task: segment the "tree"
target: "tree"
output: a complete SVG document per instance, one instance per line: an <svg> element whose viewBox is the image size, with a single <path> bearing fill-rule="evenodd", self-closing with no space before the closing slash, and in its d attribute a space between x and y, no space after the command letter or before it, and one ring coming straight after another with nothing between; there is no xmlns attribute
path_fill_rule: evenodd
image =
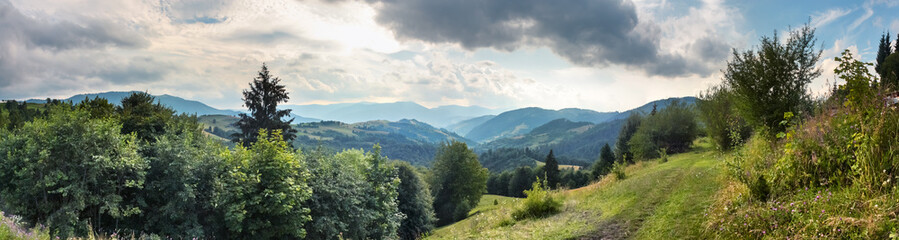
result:
<svg viewBox="0 0 899 240"><path fill-rule="evenodd" d="M524 191L530 189L531 185L535 181L537 177L535 173L532 168L524 166L517 168L511 176L508 187L508 196L515 197L525 197Z"/></svg>
<svg viewBox="0 0 899 240"><path fill-rule="evenodd" d="M605 144L601 149L599 158L594 162L591 168L592 179L598 179L602 176L608 174L612 166L615 161L615 158L609 145Z"/></svg>
<svg viewBox="0 0 899 240"><path fill-rule="evenodd" d="M628 143L633 136L640 124L643 120L643 116L638 113L632 113L626 120L624 125L623 125L616 142L616 157L617 161L625 162L625 161L629 162L633 160L633 155L630 150Z"/></svg>
<svg viewBox="0 0 899 240"><path fill-rule="evenodd" d="M889 32L882 35L879 43L877 55L875 61L875 70L879 75L882 71L882 66L887 57L893 52L891 48L891 43L889 39ZM882 74L880 76L882 80L886 77ZM880 83L883 84L883 82Z"/></svg>
<svg viewBox="0 0 899 240"><path fill-rule="evenodd" d="M638 129L628 143L631 151L636 159L647 159L659 157L659 150L664 149L669 153L679 153L687 151L697 136L698 131L695 116L692 110L686 104L675 100L670 103L666 108L660 111L655 116L650 116L643 120Z"/></svg>
<svg viewBox="0 0 899 240"><path fill-rule="evenodd" d="M887 57L881 67L881 71L880 73L882 77L881 82L882 87L895 89L899 89L899 53L893 53Z"/></svg>
<svg viewBox="0 0 899 240"><path fill-rule="evenodd" d="M232 168L229 172L228 181L222 184L228 189L218 201L225 212L225 226L228 230L228 235L234 238L244 239L255 238L265 239L284 238L304 238L306 234L304 225L311 220L306 202L313 193L308 185L309 173L303 165L299 154L291 150L281 136L280 130L275 130L270 134L264 129L260 129L258 135L257 141L252 143L248 149L240 146L230 155Z"/></svg>
<svg viewBox="0 0 899 240"><path fill-rule="evenodd" d="M223 216L215 206L215 196L221 194L219 187L223 176L227 176L228 166L223 154L229 150L219 142L205 137L196 125L196 120L185 117L169 123L165 134L161 136L149 147L154 154L149 160L149 168L145 180L145 187L141 194L140 202L144 205L142 215L133 217L128 222L129 228L175 238L218 237L227 236L220 227Z"/></svg>
<svg viewBox="0 0 899 240"><path fill-rule="evenodd" d="M482 167L478 161L477 157L465 143L456 141L441 144L434 161L429 184L434 198L434 209L438 220L437 225L442 226L465 218L470 210L478 204L481 196L486 190L486 183L488 175L487 169Z"/></svg>
<svg viewBox="0 0 899 240"><path fill-rule="evenodd" d="M261 128L271 133L275 130L279 130L282 139L289 142L295 138L296 130L289 126L293 119L286 121L281 120L290 115L291 109L280 110L276 108L279 103L286 103L289 98L284 85L279 85L280 81L278 77L271 76L265 64L263 64L262 69L258 72L258 76L250 83L250 90L244 90L242 99L250 112L250 115L243 113L239 114L240 120L234 124L240 129L240 133L236 133L232 135L233 141L247 145L255 142L258 137L258 132Z"/></svg>
<svg viewBox="0 0 899 240"><path fill-rule="evenodd" d="M122 124L122 133L126 134L131 133L135 133L140 140L148 142L155 142L155 137L165 133L165 126L174 114L173 110L159 103L154 103L155 97L145 92L134 92L122 100L121 106L117 107L116 112ZM95 103L86 103L101 106L103 101ZM101 111L95 114L102 114L102 109Z"/></svg>
<svg viewBox="0 0 899 240"><path fill-rule="evenodd" d="M559 187L560 179L560 173L558 161L555 158L552 150L551 149L548 155L547 155L545 160L545 164L543 168L545 174L544 178L546 179L548 186L546 187L550 189Z"/></svg>
<svg viewBox="0 0 899 240"><path fill-rule="evenodd" d="M436 221L432 204L433 200L426 183L422 179L416 172L413 166L406 162L400 161L395 161L394 166L396 167L400 183L398 190L398 196L399 210L405 217L402 221L398 233L400 239L417 239L434 229L434 224Z"/></svg>
<svg viewBox="0 0 899 240"><path fill-rule="evenodd" d="M821 75L821 70L816 66L821 54L821 50L815 50L816 38L812 27L807 25L802 28L790 32L785 42L781 43L775 31L774 37L762 36L761 45L758 50L749 50L741 53L734 50L732 60L728 62L724 75L725 82L732 88L738 111L742 117L754 126L762 128L767 131L769 138L785 130L786 126L780 124L785 112L802 113L807 113L808 109L804 108L810 100L810 96L807 90L807 85L815 78Z"/></svg>
<svg viewBox="0 0 899 240"><path fill-rule="evenodd" d="M0 199L11 213L20 216L30 224L45 224L51 232L63 237L87 235L89 224L95 230L106 230L115 228L118 221L141 212L138 206L130 204L126 199L133 199L130 195L142 189L147 165L137 152L137 141L134 136L120 133L121 125L112 119L92 119L87 111L63 105L50 107L47 118L39 118L22 126L19 130L4 137L0 144Z"/></svg>
<svg viewBox="0 0 899 240"><path fill-rule="evenodd" d="M721 150L725 151L730 150L737 146L750 137L752 129L746 123L736 112L733 99L732 91L727 85L723 84L722 85L714 86L699 95L696 105L700 118L705 125L705 129L708 135Z"/></svg>
<svg viewBox="0 0 899 240"><path fill-rule="evenodd" d="M104 98L95 97L93 100L86 97L83 101L76 105L76 107L84 109L89 112L91 117L99 119L103 118L114 117L116 106L110 103Z"/></svg>

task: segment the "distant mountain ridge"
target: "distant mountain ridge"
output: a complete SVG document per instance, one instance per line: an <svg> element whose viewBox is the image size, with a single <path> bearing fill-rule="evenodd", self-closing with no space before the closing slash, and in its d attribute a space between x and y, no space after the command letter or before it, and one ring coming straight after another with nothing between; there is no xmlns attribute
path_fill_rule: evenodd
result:
<svg viewBox="0 0 899 240"><path fill-rule="evenodd" d="M300 114L304 116L326 120L331 120L349 123L353 123L377 120L385 120L395 122L404 119L414 119L436 127L445 127L464 120L484 115L497 114L499 110L490 109L478 106L465 106L451 105L432 108L428 108L413 102L376 103L363 102L359 103L346 103L322 105L317 104L313 105L285 105L282 107L293 109L295 113Z"/></svg>
<svg viewBox="0 0 899 240"><path fill-rule="evenodd" d="M571 108L556 110L551 110L534 107L530 107L504 112L472 129L465 137L472 140L480 142L487 142L502 138L525 134L536 128L553 120L562 118L579 122L601 123L620 114L617 112L597 112L592 110Z"/></svg>

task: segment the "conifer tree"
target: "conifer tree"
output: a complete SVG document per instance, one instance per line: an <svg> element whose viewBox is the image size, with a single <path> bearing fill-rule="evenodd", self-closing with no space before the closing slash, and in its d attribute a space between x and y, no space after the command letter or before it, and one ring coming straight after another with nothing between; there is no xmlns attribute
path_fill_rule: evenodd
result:
<svg viewBox="0 0 899 240"><path fill-rule="evenodd" d="M243 91L245 106L249 109L250 114L242 113L239 115L241 119L234 124L242 131L232 135L233 141L248 145L256 141L260 129L264 129L271 133L275 130L281 130L282 139L289 142L295 138L296 130L289 126L293 119L285 121L281 120L290 115L291 109L280 110L276 108L279 103L286 103L289 98L284 85L280 85L280 79L271 75L264 63L257 77L249 84L251 89Z"/></svg>
<svg viewBox="0 0 899 240"><path fill-rule="evenodd" d="M880 76L882 80L884 76L882 72L883 64L885 60L892 52L891 47L891 43L889 39L889 32L881 36L875 63L875 70Z"/></svg>
<svg viewBox="0 0 899 240"><path fill-rule="evenodd" d="M551 189L558 187L560 174L559 166L558 162L554 156L553 152L551 149L545 160L545 164L543 168L544 169L545 177L548 185L547 187Z"/></svg>

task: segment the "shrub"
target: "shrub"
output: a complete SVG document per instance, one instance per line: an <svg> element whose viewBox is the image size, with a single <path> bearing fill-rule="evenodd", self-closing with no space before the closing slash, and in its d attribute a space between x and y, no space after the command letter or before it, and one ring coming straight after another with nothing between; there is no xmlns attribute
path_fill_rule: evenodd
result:
<svg viewBox="0 0 899 240"><path fill-rule="evenodd" d="M515 220L521 220L529 218L542 218L559 212L562 205L561 201L553 197L551 193L546 190L542 185L539 177L536 182L534 182L531 190L526 190L525 193L527 197L523 202L521 206L513 211L512 216Z"/></svg>
<svg viewBox="0 0 899 240"><path fill-rule="evenodd" d="M660 162L664 163L668 161L668 157L667 150L666 148L660 148L658 151L658 152L660 156Z"/></svg>
<svg viewBox="0 0 899 240"><path fill-rule="evenodd" d="M725 151L730 150L741 144L750 137L752 129L746 124L745 120L737 115L732 90L725 84L712 87L705 92L699 95L696 105L700 117L705 125L705 130L708 135L715 143L719 149Z"/></svg>
<svg viewBox="0 0 899 240"><path fill-rule="evenodd" d="M616 162L613 166L611 172L612 170L612 174L614 174L617 180L622 180L626 178L625 171L626 164L625 164L621 162Z"/></svg>

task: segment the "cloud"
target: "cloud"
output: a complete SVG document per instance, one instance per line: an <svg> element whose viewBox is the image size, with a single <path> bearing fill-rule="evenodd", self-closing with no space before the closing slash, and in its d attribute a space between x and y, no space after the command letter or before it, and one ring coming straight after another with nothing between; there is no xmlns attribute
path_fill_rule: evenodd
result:
<svg viewBox="0 0 899 240"><path fill-rule="evenodd" d="M488 48L510 51L527 46L548 46L557 54L575 64L583 66L604 66L610 64L617 64L644 70L648 75L679 76L698 74L707 75L711 70L682 56L660 50L661 31L657 25L649 21L641 21L634 4L627 0L568 1L514 0L481 1L404 0L372 0L378 12L376 21L392 30L399 39L412 39L426 42L457 44L467 49Z"/></svg>
<svg viewBox="0 0 899 240"><path fill-rule="evenodd" d="M870 7L865 7L865 13L850 24L848 28L850 31L854 30L864 22L866 21L873 16L874 13L872 8Z"/></svg>
<svg viewBox="0 0 899 240"><path fill-rule="evenodd" d="M0 0L0 41L21 43L31 48L38 48L55 51L59 51L77 48L103 48L112 46L134 48L144 47L148 45L148 41L135 33L125 30L107 22L87 18L79 23L64 20L53 22L26 16L6 0Z"/></svg>
<svg viewBox="0 0 899 240"><path fill-rule="evenodd" d="M834 8L821 13L818 13L812 16L811 25L816 28L819 28L828 24L835 20L840 18L852 12L852 11L848 9Z"/></svg>

